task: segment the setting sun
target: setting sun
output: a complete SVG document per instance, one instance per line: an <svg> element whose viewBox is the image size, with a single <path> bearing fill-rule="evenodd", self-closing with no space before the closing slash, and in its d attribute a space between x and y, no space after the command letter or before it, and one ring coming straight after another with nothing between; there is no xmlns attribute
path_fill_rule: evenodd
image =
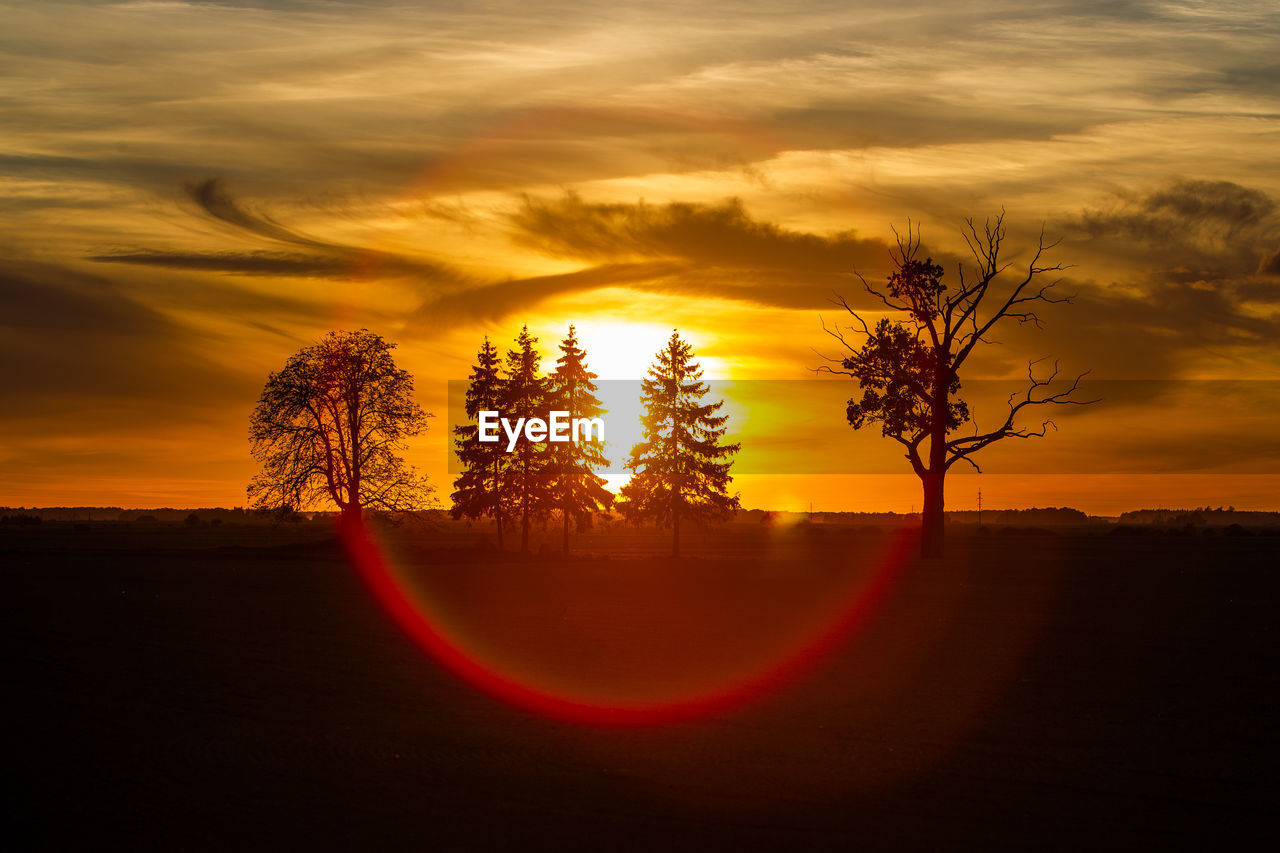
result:
<svg viewBox="0 0 1280 853"><path fill-rule="evenodd" d="M589 318L573 322L583 347L590 355L590 367L601 380L639 380L646 376L659 350L663 348L673 331L671 326L654 322ZM682 329L680 333L694 344L698 362L708 377L726 376L729 369L725 359L701 354L698 333L689 334ZM559 336L550 332L540 339L552 367L557 356L554 342Z"/></svg>
<svg viewBox="0 0 1280 853"><path fill-rule="evenodd" d="M590 364L592 371L602 380L633 380L645 377L657 353L671 334L671 327L652 322L585 319L574 323L583 347L591 356ZM556 354L548 336L547 348L552 360Z"/></svg>

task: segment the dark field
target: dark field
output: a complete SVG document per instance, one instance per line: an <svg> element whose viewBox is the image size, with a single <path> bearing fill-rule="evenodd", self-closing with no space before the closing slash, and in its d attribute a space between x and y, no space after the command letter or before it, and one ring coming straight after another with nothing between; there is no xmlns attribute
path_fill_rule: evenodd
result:
<svg viewBox="0 0 1280 853"><path fill-rule="evenodd" d="M979 536L958 528L947 563L910 562L861 626L799 677L748 704L702 719L646 728L593 727L547 719L481 694L424 655L381 610L325 525L206 528L48 525L0 532L9 720L9 833L17 848L628 849L940 849L1240 846L1277 840L1276 704L1280 697L1280 536L1117 536L1091 531ZM526 678L610 700L664 697L737 678L806 640L869 578L890 534L832 528L778 530L738 525L690 539L684 560L664 559L665 537L619 531L578 539L584 557L522 560L483 552L461 531L396 535L413 581L471 644Z"/></svg>

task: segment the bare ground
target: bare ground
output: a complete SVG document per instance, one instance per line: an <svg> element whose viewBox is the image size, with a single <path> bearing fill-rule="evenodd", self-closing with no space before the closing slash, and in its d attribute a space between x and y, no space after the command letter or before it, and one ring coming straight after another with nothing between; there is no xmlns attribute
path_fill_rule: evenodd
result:
<svg viewBox="0 0 1280 853"><path fill-rule="evenodd" d="M704 719L648 728L597 728L547 719L483 695L423 655L374 602L326 528L150 529L45 525L44 529L0 531L10 744L9 834L22 848L119 847L158 849L497 849L1028 849L1274 842L1278 797L1275 710L1280 694L1280 537L1107 536L1087 531L1034 535L960 535L947 563L910 563L870 620L803 676L742 707ZM693 538L686 560L663 559L664 538L645 534L598 534L579 541L583 556L524 560L482 552L462 533L414 535L400 548L406 573L463 637L524 678L630 698L716 683L802 642L865 577L887 534L837 529L776 531L741 525Z"/></svg>

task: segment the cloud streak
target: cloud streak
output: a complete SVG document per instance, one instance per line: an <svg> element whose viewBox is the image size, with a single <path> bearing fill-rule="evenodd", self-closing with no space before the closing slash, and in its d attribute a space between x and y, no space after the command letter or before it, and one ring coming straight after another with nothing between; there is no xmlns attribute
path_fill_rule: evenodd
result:
<svg viewBox="0 0 1280 853"><path fill-rule="evenodd" d="M188 252L151 249L121 250L85 256L87 260L104 263L140 265L181 270L221 272L231 274L366 280L379 277L407 276L423 283L453 285L468 283L472 280L447 264L432 262L384 251L362 248L314 238L282 225L270 216L250 210L228 193L220 179L210 178L188 187L186 193L204 215L227 226L237 236L310 249L310 253L259 250L249 251L210 251Z"/></svg>
<svg viewBox="0 0 1280 853"><path fill-rule="evenodd" d="M267 215L252 212L228 194L222 181L216 177L188 186L187 193L203 213L216 220L230 225L235 229L274 241L334 252L351 251L346 247L320 241L305 236L283 226Z"/></svg>
<svg viewBox="0 0 1280 853"><path fill-rule="evenodd" d="M589 203L573 193L550 201L527 196L521 209L510 217L519 241L554 256L601 260L628 256L681 258L696 263L709 263L724 267L809 273L847 273L856 267L883 266L888 248L882 240L860 238L851 232L825 236L785 229L775 224L751 218L738 198L715 204L671 203L658 205Z"/></svg>
<svg viewBox="0 0 1280 853"><path fill-rule="evenodd" d="M300 277L348 278L353 276L352 263L349 258L262 251L237 253L232 252L185 253L144 250L140 251L87 256L87 260L104 263L139 265L181 270L221 272L249 275Z"/></svg>

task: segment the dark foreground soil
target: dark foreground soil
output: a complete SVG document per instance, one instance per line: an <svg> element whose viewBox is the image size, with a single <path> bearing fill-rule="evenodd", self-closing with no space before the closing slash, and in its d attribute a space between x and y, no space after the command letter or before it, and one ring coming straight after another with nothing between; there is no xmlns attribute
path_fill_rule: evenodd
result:
<svg viewBox="0 0 1280 853"><path fill-rule="evenodd" d="M911 562L864 625L801 677L743 706L703 719L643 728L592 727L540 717L481 694L424 655L387 617L322 526L292 531L44 527L0 532L5 652L9 849L780 849L944 849L1237 848L1278 840L1277 708L1280 697L1280 537L1107 536L1089 532L956 537L954 556L944 563ZM463 632L529 677L635 693L669 670L676 685L721 677L725 667L798 641L866 571L885 535L867 531L757 530L753 526L695 538L685 560L661 559L662 538L584 539L582 558L518 560L481 552L456 536L423 536L403 549L426 591Z"/></svg>

